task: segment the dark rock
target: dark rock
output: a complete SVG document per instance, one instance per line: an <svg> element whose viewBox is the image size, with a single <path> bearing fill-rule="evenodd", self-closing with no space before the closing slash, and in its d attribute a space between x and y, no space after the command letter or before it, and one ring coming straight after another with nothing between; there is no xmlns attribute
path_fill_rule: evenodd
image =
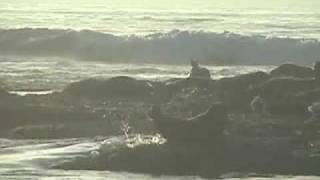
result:
<svg viewBox="0 0 320 180"><path fill-rule="evenodd" d="M9 96L9 93L4 89L0 87L0 97L5 97Z"/></svg>
<svg viewBox="0 0 320 180"><path fill-rule="evenodd" d="M171 79L165 82L166 90L168 96L171 97L186 90L187 89L191 88L192 89L209 89L211 86L215 81L216 80L200 79L187 78L185 79Z"/></svg>
<svg viewBox="0 0 320 180"><path fill-rule="evenodd" d="M314 73L315 81L315 85L318 89L320 86L320 61L317 61L314 66Z"/></svg>
<svg viewBox="0 0 320 180"><path fill-rule="evenodd" d="M74 83L68 86L64 91L64 92L72 95L85 97L90 98L148 98L152 95L153 91L153 87L149 82L141 80L136 80L136 79L124 76L119 76L121 77L116 77L106 80L89 79Z"/></svg>
<svg viewBox="0 0 320 180"><path fill-rule="evenodd" d="M185 119L172 118L162 114L159 106L153 106L151 111L149 114L154 121L156 125L159 130L168 141L174 144L196 144L209 145L216 142L215 140L221 138L224 129L228 119L227 114L226 108L221 104L217 103L212 105L207 111L191 118Z"/></svg>
<svg viewBox="0 0 320 180"><path fill-rule="evenodd" d="M249 91L251 87L253 87L260 83L261 83L269 79L269 75L263 72L254 72L256 73L251 73L238 76L229 78L223 78L215 82L212 91L216 93L218 99L224 103L230 110L235 111L248 111L250 108L250 103L252 99L254 94L253 94Z"/></svg>
<svg viewBox="0 0 320 180"><path fill-rule="evenodd" d="M264 100L264 99L259 96L255 96L252 100L250 104L251 109L253 113L256 113L254 114L265 116L269 114L267 110L266 104Z"/></svg>
<svg viewBox="0 0 320 180"><path fill-rule="evenodd" d="M166 92L169 97L171 97L176 94L180 92L184 89L188 87L188 81L185 79L180 79L174 78L176 79L169 79L169 80L165 82Z"/></svg>
<svg viewBox="0 0 320 180"><path fill-rule="evenodd" d="M300 92L292 94L290 94L284 97L282 101L282 106L274 107L275 110L272 111L278 110L280 114L281 113L300 114L308 114L311 112L308 112L308 105L309 107L312 103L317 102L320 100L320 90L318 89L314 89L316 90L312 90ZM280 112L279 110L280 110L282 111Z"/></svg>
<svg viewBox="0 0 320 180"><path fill-rule="evenodd" d="M254 93L256 93L266 99L277 99L289 94L312 90L314 89L314 80L312 79L307 79L287 78L273 78L256 86L253 90Z"/></svg>
<svg viewBox="0 0 320 180"><path fill-rule="evenodd" d="M291 113L296 114L306 113L306 107L315 100L317 92L314 88L314 79L307 79L285 78L274 78L276 79L271 79L263 83L256 87L254 91L264 99L267 105L267 108L270 113L277 114L282 114Z"/></svg>
<svg viewBox="0 0 320 180"><path fill-rule="evenodd" d="M274 69L270 72L270 75L273 77L289 77L306 78L311 78L314 76L314 72L313 72L312 68L303 66L301 66L293 64L283 64L278 67Z"/></svg>

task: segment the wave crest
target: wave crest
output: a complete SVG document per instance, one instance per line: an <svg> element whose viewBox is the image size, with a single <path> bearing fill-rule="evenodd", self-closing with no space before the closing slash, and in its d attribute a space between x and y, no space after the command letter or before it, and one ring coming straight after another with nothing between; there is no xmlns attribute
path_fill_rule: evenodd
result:
<svg viewBox="0 0 320 180"><path fill-rule="evenodd" d="M221 33L197 32L193 32L174 30L167 33L159 33L141 37L133 35L131 36L117 36L110 34L106 34L88 30L77 31L73 30L37 29L25 28L23 29L5 29L0 30L0 52L3 54L12 54L46 56L69 56L86 60L99 60L108 62L141 63L165 63L176 64L188 62L190 58L196 58L203 63L210 64L277 64L290 61L290 62L302 64L310 64L317 60L320 56L320 44L318 40L314 39L298 39L257 36L246 36L227 32Z"/></svg>

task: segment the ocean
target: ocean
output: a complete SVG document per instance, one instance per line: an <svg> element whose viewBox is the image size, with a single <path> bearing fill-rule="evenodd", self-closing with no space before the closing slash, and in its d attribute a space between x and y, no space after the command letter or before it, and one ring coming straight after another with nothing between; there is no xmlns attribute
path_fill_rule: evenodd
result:
<svg viewBox="0 0 320 180"><path fill-rule="evenodd" d="M0 54L40 56L65 56L88 61L98 60L96 61L123 63L187 64L192 57L205 64L234 65L272 65L290 62L307 65L311 65L320 58L319 44L320 32L320 5L318 1L312 0L301 1L275 0L266 2L261 0L196 1L192 0L185 1L179 0L175 1L159 0L148 2L144 0L122 0L117 2L97 0L91 1L82 0L52 1L28 0L1 0L0 5Z"/></svg>
<svg viewBox="0 0 320 180"><path fill-rule="evenodd" d="M178 0L174 1L164 0L144 1L146 0L123 0L115 2L111 0L62 0L52 1L30 0L2 0L0 3L0 29L30 28L71 29L81 30L85 29L116 35L146 35L169 32L175 29L182 31L200 31L221 33L227 31L244 35L262 35L270 37L309 38L320 39L320 34L319 29L320 5L319 1L311 0L299 1L301 0L272 0L267 2L262 0L230 0L220 1L216 0L212 1Z"/></svg>
<svg viewBox="0 0 320 180"><path fill-rule="evenodd" d="M0 58L0 79L10 90L48 90L59 91L66 87L69 84L78 81L91 78L105 79L117 76L129 76L138 79L143 79L157 81L163 81L172 78L184 78L188 77L190 69L189 65L176 65L154 64L123 64L125 63L110 64L102 62L94 62L78 61L65 58L41 57L27 57L8 56ZM219 79L225 77L231 77L242 74L259 71L269 72L274 66L261 66L207 66L210 70L213 79Z"/></svg>
<svg viewBox="0 0 320 180"><path fill-rule="evenodd" d="M0 84L14 94L26 95L36 92L45 92L60 91L70 83L90 78L104 79L116 76L129 76L139 79L161 81L173 78L183 78L188 76L190 59L194 58L210 69L212 77L218 79L258 71L268 72L278 64L289 62L311 66L315 61L320 60L320 0L226 0L222 1L214 0L199 1L193 0L120 0L116 1L108 0L0 0ZM0 139L0 180L39 179L43 180L64 179L162 179L203 179L196 176L155 176L147 174L91 170L64 170L51 168L56 164L66 160L77 165L77 158L85 157L89 164L99 160L99 156L91 152L103 152L108 150L108 137L97 138L84 138L45 140L30 140ZM315 176L282 176L274 175L270 177L225 177L231 180L269 180L273 179L304 180L320 179Z"/></svg>
<svg viewBox="0 0 320 180"><path fill-rule="evenodd" d="M122 180L126 179L143 180L199 180L206 179L195 176L173 176L157 175L157 176L146 174L92 170L62 170L52 169L52 166L67 162L73 165L73 166L84 167L88 164L92 166L95 162L99 162L99 158L102 158L100 154L106 153L107 154L112 155L109 149L111 149L118 144L107 143L118 140L105 138L104 140L96 138L75 138L73 139L41 140L18 140L0 139L1 152L0 157L0 180L32 180L36 179L47 180ZM316 176L284 176L270 175L259 177L259 175L255 175L251 177L247 175L239 175L239 179L234 173L222 179L229 180L316 180L320 178ZM91 152L99 152L97 154Z"/></svg>

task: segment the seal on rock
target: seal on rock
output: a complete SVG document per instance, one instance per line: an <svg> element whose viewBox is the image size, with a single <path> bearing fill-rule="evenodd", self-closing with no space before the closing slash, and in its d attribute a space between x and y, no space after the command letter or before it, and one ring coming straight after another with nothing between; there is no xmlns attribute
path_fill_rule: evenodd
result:
<svg viewBox="0 0 320 180"><path fill-rule="evenodd" d="M191 65L192 67L189 78L191 79L210 80L211 78L210 72L207 68L201 67L197 61L193 60L191 60Z"/></svg>

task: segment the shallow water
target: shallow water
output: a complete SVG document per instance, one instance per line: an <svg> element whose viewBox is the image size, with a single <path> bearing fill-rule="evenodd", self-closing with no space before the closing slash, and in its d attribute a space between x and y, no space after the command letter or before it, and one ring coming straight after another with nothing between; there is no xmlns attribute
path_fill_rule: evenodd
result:
<svg viewBox="0 0 320 180"><path fill-rule="evenodd" d="M64 162L73 162L75 166L81 167L77 160L82 158L86 159L85 163L91 164L99 160L99 153L108 152L108 150L117 145L122 140L115 137L111 139L101 137L97 139L68 139L46 140L18 140L0 139L0 179L36 179L47 180L56 179L71 180L76 179L87 180L96 179L112 179L116 180L121 179L152 179L159 180L170 179L174 180L185 179L187 180L204 179L196 176L154 176L146 174L137 174L125 172L98 171L96 170L58 170L51 167ZM228 174L224 179L231 180L280 180L315 180L320 178L315 176L279 176L259 177L259 175L255 175L252 177L247 177L247 175Z"/></svg>
<svg viewBox="0 0 320 180"><path fill-rule="evenodd" d="M183 78L187 77L190 70L190 66L144 64L109 64L101 62L87 62L79 61L63 58L55 58L49 57L45 58L33 57L14 57L0 57L0 80L12 90L19 90L20 94L25 94L25 91L36 90L44 90L44 92L48 92L48 90L60 90L67 85L73 82L90 78L108 78L116 76L130 76L138 79L159 80L166 80L172 78ZM224 77L230 77L241 74L258 71L259 70L268 71L274 67L272 66L208 66L211 72L213 79L218 79Z"/></svg>

